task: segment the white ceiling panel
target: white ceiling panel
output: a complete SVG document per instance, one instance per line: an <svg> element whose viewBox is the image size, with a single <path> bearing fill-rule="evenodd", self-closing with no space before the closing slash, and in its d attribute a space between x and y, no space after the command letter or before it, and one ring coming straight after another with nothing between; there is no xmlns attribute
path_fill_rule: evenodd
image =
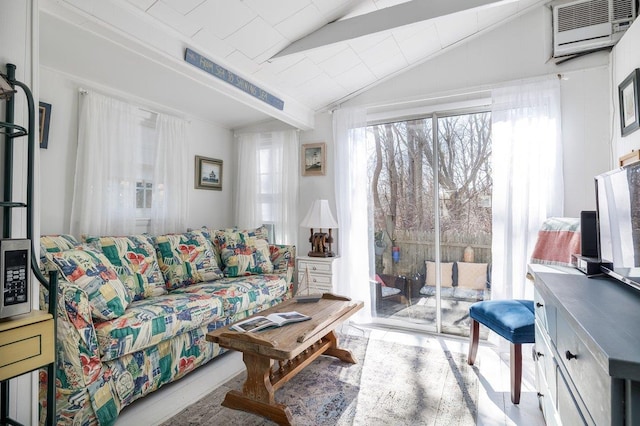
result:
<svg viewBox="0 0 640 426"><path fill-rule="evenodd" d="M244 0L247 6L248 6L255 11L268 23L273 27L283 21L287 18L295 14L302 9L311 4L310 0Z"/></svg>
<svg viewBox="0 0 640 426"><path fill-rule="evenodd" d="M399 47L395 39L392 35L388 34L386 38L379 43L363 51L359 51L358 55L362 60L370 69L379 63L388 62L390 58L397 57L401 52Z"/></svg>
<svg viewBox="0 0 640 426"><path fill-rule="evenodd" d="M160 0L161 3L164 3L181 14L185 15L194 10L198 6L206 0Z"/></svg>
<svg viewBox="0 0 640 426"><path fill-rule="evenodd" d="M257 17L224 40L250 58L255 59L258 55L279 44L282 45L286 44L286 39L264 20L260 17Z"/></svg>
<svg viewBox="0 0 640 426"><path fill-rule="evenodd" d="M39 0L40 9L64 8L70 11L66 21L79 23L87 31L95 31L107 40L112 32L146 46L165 56L164 60L184 65L184 47L188 46L246 79L286 100L286 105L294 105L302 111L329 108L391 76L396 75L434 57L443 49L462 44L471 36L494 28L535 7L544 7L545 0L468 0L453 5L444 0L430 0L427 10L423 0L90 0ZM355 19L350 23L367 27L339 35L325 36L341 26L326 26L337 20L348 26L348 18ZM134 44L124 43L123 61L135 68ZM315 41L311 44L297 44L298 48L282 50L300 39L308 39L312 33ZM211 85L211 77L202 72L197 74L204 85ZM60 39L57 51L68 50L68 43ZM107 66L98 56L90 66ZM411 11L421 10L422 20L417 22ZM227 122L235 124L244 120L226 118ZM246 94L238 94L238 99L245 102ZM464 9L465 3L479 7ZM384 12L395 19L384 20ZM59 62L46 55L49 62ZM387 26L377 27L382 22Z"/></svg>
<svg viewBox="0 0 640 426"><path fill-rule="evenodd" d="M256 12L245 6L243 2L239 0L207 0L192 11L186 16L207 29L218 38L224 39L250 22L257 16Z"/></svg>
<svg viewBox="0 0 640 426"><path fill-rule="evenodd" d="M203 27L195 22L184 17L185 16L161 1L158 1L152 6L147 11L150 15L179 32L189 37L194 35Z"/></svg>
<svg viewBox="0 0 640 426"><path fill-rule="evenodd" d="M334 77L341 74L358 65L361 63L361 59L349 46L336 55L319 64L319 65L327 75Z"/></svg>
<svg viewBox="0 0 640 426"><path fill-rule="evenodd" d="M285 70L278 75L278 81L280 85L288 87L296 87L307 82L322 73L322 69L312 61L307 58L305 58L291 67Z"/></svg>
<svg viewBox="0 0 640 426"><path fill-rule="evenodd" d="M212 57L224 58L230 55L230 54L236 50L226 42L213 35L207 28L203 28L191 38L196 45L201 46L203 50L202 54L207 53Z"/></svg>
<svg viewBox="0 0 640 426"><path fill-rule="evenodd" d="M274 27L286 38L290 41L294 41L304 36L309 33L310 28L316 29L321 27L325 23L315 5L310 4L284 20Z"/></svg>

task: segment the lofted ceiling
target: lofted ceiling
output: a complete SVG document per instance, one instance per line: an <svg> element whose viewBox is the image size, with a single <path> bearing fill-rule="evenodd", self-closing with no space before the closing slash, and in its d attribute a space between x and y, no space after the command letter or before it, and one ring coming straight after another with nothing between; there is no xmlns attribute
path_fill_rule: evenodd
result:
<svg viewBox="0 0 640 426"><path fill-rule="evenodd" d="M171 77L165 74L176 70L189 78L181 88L190 102L175 106L186 111L191 108L210 112L220 124L234 128L273 117L302 129L313 127L313 113L332 107L372 87L509 20L546 1L538 0L182 0L41 0L41 64L73 74L86 76L161 103L168 102L156 93L158 84L166 86ZM184 64L184 48L190 48L284 101L285 107L282 112L242 93L236 87L226 87L210 75ZM140 73L141 80L131 77L128 84L115 82L113 64L105 59L119 56L122 64L136 64L128 73ZM181 95L170 90L166 98L179 104ZM76 54L66 56L60 47L61 43ZM140 85L146 79L149 93ZM144 57L148 63L144 65L139 57Z"/></svg>

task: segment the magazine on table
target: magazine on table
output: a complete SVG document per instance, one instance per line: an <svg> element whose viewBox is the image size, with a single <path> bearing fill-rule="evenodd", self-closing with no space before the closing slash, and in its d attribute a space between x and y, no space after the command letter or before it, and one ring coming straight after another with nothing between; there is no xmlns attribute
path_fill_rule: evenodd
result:
<svg viewBox="0 0 640 426"><path fill-rule="evenodd" d="M272 327L280 327L287 324L309 320L312 317L293 311L290 312L276 313L265 316L256 316L232 325L230 329L241 332L254 332Z"/></svg>

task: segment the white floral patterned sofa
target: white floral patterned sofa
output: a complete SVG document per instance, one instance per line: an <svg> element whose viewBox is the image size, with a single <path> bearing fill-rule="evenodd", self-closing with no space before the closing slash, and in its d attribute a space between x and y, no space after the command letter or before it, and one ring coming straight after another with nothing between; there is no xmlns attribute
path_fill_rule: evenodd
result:
<svg viewBox="0 0 640 426"><path fill-rule="evenodd" d="M60 276L58 296L57 331L56 423L74 425L112 425L122 408L162 386L179 378L220 354L223 350L205 339L206 333L279 303L291 296L295 251L295 246L268 245L266 227L249 231L203 229L177 234L155 236L141 235L122 237L84 237L82 243L67 235L41 237L41 258L44 268L57 270Z"/></svg>

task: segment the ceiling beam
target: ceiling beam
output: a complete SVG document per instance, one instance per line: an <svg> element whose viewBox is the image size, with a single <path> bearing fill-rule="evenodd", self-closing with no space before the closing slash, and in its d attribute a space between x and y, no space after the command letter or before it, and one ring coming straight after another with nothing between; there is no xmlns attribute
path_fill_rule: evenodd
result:
<svg viewBox="0 0 640 426"><path fill-rule="evenodd" d="M387 30L414 23L436 18L454 13L499 3L507 3L516 0L412 0L407 2L343 20L334 21L290 44L275 55L271 59L280 57L354 38Z"/></svg>

